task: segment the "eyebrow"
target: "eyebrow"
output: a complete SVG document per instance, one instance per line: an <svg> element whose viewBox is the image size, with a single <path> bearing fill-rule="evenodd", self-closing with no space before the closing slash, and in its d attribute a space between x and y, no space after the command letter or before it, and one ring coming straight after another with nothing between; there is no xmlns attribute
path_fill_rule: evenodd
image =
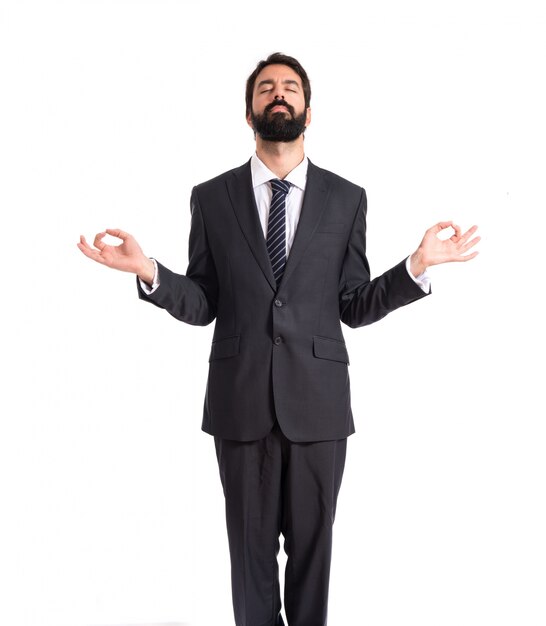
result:
<svg viewBox="0 0 546 626"><path fill-rule="evenodd" d="M264 79L258 83L257 88L259 88L265 85L273 85L274 81L271 79ZM281 82L286 85L287 84L293 85L299 88L300 88L299 82L293 79L286 79Z"/></svg>

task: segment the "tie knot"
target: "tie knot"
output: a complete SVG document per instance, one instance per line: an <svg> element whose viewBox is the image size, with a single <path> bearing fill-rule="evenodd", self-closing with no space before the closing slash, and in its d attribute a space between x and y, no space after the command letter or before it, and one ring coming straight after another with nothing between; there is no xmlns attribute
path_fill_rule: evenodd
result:
<svg viewBox="0 0 546 626"><path fill-rule="evenodd" d="M278 179L272 179L268 182L270 182L272 190L274 194L281 193L286 196L290 188L291 184L286 181Z"/></svg>

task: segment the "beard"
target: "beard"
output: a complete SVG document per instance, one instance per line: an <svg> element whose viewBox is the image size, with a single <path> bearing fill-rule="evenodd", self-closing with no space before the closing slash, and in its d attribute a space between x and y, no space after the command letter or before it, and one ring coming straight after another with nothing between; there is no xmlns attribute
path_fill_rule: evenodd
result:
<svg viewBox="0 0 546 626"><path fill-rule="evenodd" d="M283 101L274 101L267 106L262 114L258 115L251 111L251 119L254 130L262 140L276 142L290 142L296 140L305 130L305 124L307 116L305 109L299 116L295 114L294 108ZM278 111L270 114L271 109L279 105L283 106L287 109L289 116L284 112Z"/></svg>

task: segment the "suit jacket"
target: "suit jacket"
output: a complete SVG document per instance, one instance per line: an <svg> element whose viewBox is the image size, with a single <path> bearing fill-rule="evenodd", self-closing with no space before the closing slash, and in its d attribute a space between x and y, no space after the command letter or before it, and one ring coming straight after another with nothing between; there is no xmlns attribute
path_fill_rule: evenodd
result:
<svg viewBox="0 0 546 626"><path fill-rule="evenodd" d="M281 282L276 288L254 197L249 162L193 188L191 202L192 219L189 241L189 264L185 275L175 274L158 262L160 285L154 293L146 295L139 286L139 297L166 310L179 320L196 325L206 325L216 319L211 351L202 425L203 431L223 438L242 441L259 439L268 433L277 419L285 435L296 442L340 439L354 433L348 369L349 360L340 321L355 328L375 322L397 308L423 297L425 293L408 275L404 260L372 281L365 251L366 194L363 189L309 162L307 181L299 224Z"/></svg>

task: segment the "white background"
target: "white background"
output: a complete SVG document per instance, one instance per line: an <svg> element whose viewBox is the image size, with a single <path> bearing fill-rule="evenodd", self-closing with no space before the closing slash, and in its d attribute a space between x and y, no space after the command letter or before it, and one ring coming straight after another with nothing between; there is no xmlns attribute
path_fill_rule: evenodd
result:
<svg viewBox="0 0 546 626"><path fill-rule="evenodd" d="M433 295L368 328L344 331L350 352L356 434L350 438L335 527L329 622L332 626L545 626L546 552L544 362L544 230L546 154L546 11L542 2L296 2L292 3L149 0L0 1L0 200L2 225L0 491L0 623L12 626L68 626L186 622L194 626L226 626L232 623L228 554L222 494L212 439L199 430L212 328L193 328L138 300L133 277L93 264L75 248L81 232L89 238L108 226L133 232L146 252L180 273L186 270L191 186L248 160L254 141L244 119L244 82L258 61L276 50L298 57L311 77L313 121L306 138L307 155L316 163L366 187L369 202L368 255L375 276L414 250L427 226L444 219L481 227L480 256L470 263L432 268Z"/></svg>

